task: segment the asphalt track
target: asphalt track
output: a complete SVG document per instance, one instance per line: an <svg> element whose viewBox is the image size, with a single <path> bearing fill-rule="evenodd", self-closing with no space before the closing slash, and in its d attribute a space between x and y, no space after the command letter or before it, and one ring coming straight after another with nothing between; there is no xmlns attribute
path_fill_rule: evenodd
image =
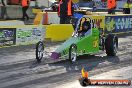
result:
<svg viewBox="0 0 132 88"><path fill-rule="evenodd" d="M29 46L24 46L5 48L0 49L0 88L64 88L79 88L81 87L77 81L80 76L80 73L83 66L85 70L89 71L89 75L92 79L92 77L108 79L114 77L112 78L128 79L132 80L132 76L131 75L132 71L131 66L132 68L132 36L130 33L129 36L123 35L123 36L119 38L119 46L118 53L116 57L110 57L106 56L105 52L99 52L99 54L93 55L87 55L79 56L76 64L71 64L68 59L64 60L51 60L48 55L45 55L41 63L37 63L35 59L35 45ZM60 43L48 43L50 42L46 43L46 51L52 51L60 45ZM116 88L132 88L132 86L124 86L122 87L113 87ZM112 87L93 87L96 88L114 88ZM91 87L90 87L88 88L93 88Z"/></svg>

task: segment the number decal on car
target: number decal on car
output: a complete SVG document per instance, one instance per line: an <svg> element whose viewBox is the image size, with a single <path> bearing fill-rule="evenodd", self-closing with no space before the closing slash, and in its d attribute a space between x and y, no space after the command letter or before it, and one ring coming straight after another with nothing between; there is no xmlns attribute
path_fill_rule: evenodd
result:
<svg viewBox="0 0 132 88"><path fill-rule="evenodd" d="M93 47L96 48L98 47L98 38L96 36L93 42Z"/></svg>

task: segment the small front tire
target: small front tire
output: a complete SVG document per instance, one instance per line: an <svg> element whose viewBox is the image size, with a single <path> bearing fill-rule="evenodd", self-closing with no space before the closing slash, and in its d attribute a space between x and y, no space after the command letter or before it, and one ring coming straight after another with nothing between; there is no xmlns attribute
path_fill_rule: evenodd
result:
<svg viewBox="0 0 132 88"><path fill-rule="evenodd" d="M77 58L77 46L74 44L72 44L69 49L69 59L72 63L76 62Z"/></svg>
<svg viewBox="0 0 132 88"><path fill-rule="evenodd" d="M41 60L43 57L44 46L43 42L39 41L36 45L36 56L37 62L41 62Z"/></svg>

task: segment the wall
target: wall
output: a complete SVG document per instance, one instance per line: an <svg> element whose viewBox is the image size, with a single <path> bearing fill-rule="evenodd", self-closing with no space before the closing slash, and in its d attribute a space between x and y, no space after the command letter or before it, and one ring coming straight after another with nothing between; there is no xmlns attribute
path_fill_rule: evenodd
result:
<svg viewBox="0 0 132 88"><path fill-rule="evenodd" d="M0 47L7 46L15 45L16 43L16 37L15 36L16 32L16 28L0 28Z"/></svg>
<svg viewBox="0 0 132 88"><path fill-rule="evenodd" d="M123 15L125 16L121 15L123 16L106 16L105 19L105 32L107 33L111 32L115 33L119 33L124 32L122 33L131 32L132 30L132 15Z"/></svg>
<svg viewBox="0 0 132 88"><path fill-rule="evenodd" d="M16 33L16 45L21 45L34 44L38 42L38 41L42 41L44 38L44 30L43 26L39 26L41 27L29 27L21 28L17 28Z"/></svg>
<svg viewBox="0 0 132 88"><path fill-rule="evenodd" d="M19 27L7 26L9 27L4 27L2 28L1 26L0 31L0 48L2 47L13 46L24 45L35 44L39 41L40 41L44 40L45 30L44 26L25 26Z"/></svg>
<svg viewBox="0 0 132 88"><path fill-rule="evenodd" d="M8 5L7 8L7 13L10 19L11 18L22 18L22 7L17 5ZM27 12L30 18L34 18L35 16L36 15L32 13L32 7L30 7ZM1 6L0 8L0 14L1 12ZM0 17L1 19L1 14Z"/></svg>

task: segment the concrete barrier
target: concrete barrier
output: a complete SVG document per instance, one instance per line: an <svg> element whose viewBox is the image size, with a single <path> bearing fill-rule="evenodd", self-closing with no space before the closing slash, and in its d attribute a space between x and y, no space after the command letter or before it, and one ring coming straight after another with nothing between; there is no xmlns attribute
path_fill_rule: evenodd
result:
<svg viewBox="0 0 132 88"><path fill-rule="evenodd" d="M59 24L60 22L60 18L58 16L57 12L50 12L52 13L48 13L48 23L51 24Z"/></svg>
<svg viewBox="0 0 132 88"><path fill-rule="evenodd" d="M14 19L18 18L22 18L22 7L18 5L10 5L6 6L8 16L10 17L8 18ZM30 18L35 18L35 15L32 11L32 7L29 7L28 11L27 9L27 12ZM0 8L0 14L1 12L1 6ZM0 17L1 19L1 14Z"/></svg>

